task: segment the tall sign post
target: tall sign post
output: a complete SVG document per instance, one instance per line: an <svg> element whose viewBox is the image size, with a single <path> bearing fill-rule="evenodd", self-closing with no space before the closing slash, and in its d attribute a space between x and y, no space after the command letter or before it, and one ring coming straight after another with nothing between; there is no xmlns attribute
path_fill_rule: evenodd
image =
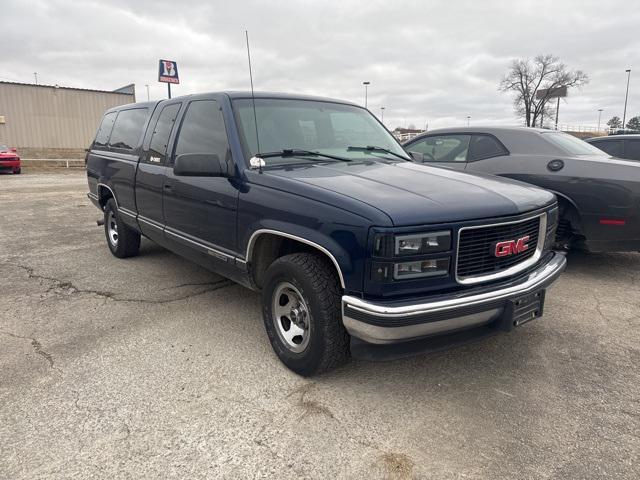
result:
<svg viewBox="0 0 640 480"><path fill-rule="evenodd" d="M177 63L174 61L161 59L159 62L159 72L158 81L160 82L167 83L168 91L168 98L171 99L171 84L179 84L179 80Z"/></svg>
<svg viewBox="0 0 640 480"><path fill-rule="evenodd" d="M556 88L544 89L540 89L536 91L536 99L546 99L557 98L557 102L555 124L555 129L558 130L558 116L559 112L560 98L567 96L567 86L561 86ZM543 125L543 117L541 114L541 128Z"/></svg>

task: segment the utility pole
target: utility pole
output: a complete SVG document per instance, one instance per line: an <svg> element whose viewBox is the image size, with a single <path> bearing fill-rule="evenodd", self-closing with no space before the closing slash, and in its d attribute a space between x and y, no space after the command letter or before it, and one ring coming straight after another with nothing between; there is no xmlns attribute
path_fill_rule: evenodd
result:
<svg viewBox="0 0 640 480"><path fill-rule="evenodd" d="M381 123L385 124L384 123L384 113L385 107L383 106L380 107L381 111Z"/></svg>
<svg viewBox="0 0 640 480"><path fill-rule="evenodd" d="M368 87L370 84L370 82L368 81L364 81L363 84L365 87L365 108L369 107L368 106Z"/></svg>
<svg viewBox="0 0 640 480"><path fill-rule="evenodd" d="M37 74L38 76L37 72L34 72L35 82L36 85L38 85L38 79Z"/></svg>
<svg viewBox="0 0 640 480"><path fill-rule="evenodd" d="M466 119L467 117L467 126L468 128L470 124L470 120L471 116L467 116Z"/></svg>
<svg viewBox="0 0 640 480"><path fill-rule="evenodd" d="M150 84L145 84L145 85L147 92L147 98L148 102L150 100L149 85Z"/></svg>
<svg viewBox="0 0 640 480"><path fill-rule="evenodd" d="M601 115L603 111L603 109L598 109L599 114L598 115L598 126L597 130L598 132L600 131L601 119Z"/></svg>
<svg viewBox="0 0 640 480"><path fill-rule="evenodd" d="M622 127L623 131L626 127L625 125L626 119L626 113L628 96L629 88L630 74L631 70L627 68L626 72L628 76L625 99L624 110L622 123Z"/></svg>

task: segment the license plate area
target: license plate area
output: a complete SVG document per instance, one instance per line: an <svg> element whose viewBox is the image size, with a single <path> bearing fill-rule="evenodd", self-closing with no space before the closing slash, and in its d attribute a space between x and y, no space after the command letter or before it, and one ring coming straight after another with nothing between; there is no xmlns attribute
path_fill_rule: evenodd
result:
<svg viewBox="0 0 640 480"><path fill-rule="evenodd" d="M545 294L545 290L540 290L521 297L520 296L510 300L511 306L513 327L516 327L542 316L543 312Z"/></svg>

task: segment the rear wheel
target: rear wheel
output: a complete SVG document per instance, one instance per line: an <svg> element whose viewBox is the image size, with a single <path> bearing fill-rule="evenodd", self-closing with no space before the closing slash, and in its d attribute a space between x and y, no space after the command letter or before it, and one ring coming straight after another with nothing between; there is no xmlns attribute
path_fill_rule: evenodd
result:
<svg viewBox="0 0 640 480"><path fill-rule="evenodd" d="M122 222L118 214L117 207L114 199L110 198L105 205L104 214L104 226L107 243L112 254L119 258L125 258L134 256L138 254L140 245L140 234L129 227Z"/></svg>
<svg viewBox="0 0 640 480"><path fill-rule="evenodd" d="M263 292L263 316L266 330L275 353L288 368L301 375L308 376L331 370L346 362L349 356L349 336L342 325L340 299L340 286L335 272L326 259L316 254L300 253L283 256L276 260L266 271Z"/></svg>
<svg viewBox="0 0 640 480"><path fill-rule="evenodd" d="M21 174L21 167L19 167L13 170L13 174Z"/></svg>

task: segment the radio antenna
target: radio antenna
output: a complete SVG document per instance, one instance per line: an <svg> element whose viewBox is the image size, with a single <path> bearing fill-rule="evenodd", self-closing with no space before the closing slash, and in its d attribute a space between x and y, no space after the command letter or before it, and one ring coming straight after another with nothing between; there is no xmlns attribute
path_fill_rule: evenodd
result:
<svg viewBox="0 0 640 480"><path fill-rule="evenodd" d="M257 116L255 102L254 88L252 74L251 59L249 41L248 32L249 31L245 30L246 43L249 69L251 89L252 104L253 108L255 131L256 135L257 153L250 160L250 166L253 168L257 168L261 171L264 164L264 160L259 157L260 151L259 135L258 133Z"/></svg>

